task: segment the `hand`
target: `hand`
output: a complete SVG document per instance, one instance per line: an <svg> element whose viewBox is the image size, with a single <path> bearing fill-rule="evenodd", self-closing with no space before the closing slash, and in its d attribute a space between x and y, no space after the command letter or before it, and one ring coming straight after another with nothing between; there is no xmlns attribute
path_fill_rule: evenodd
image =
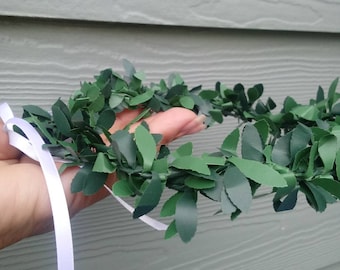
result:
<svg viewBox="0 0 340 270"><path fill-rule="evenodd" d="M1 215L0 224L0 249L12 244L22 239L30 236L47 232L53 230L53 223L49 197L43 173L39 164L23 154L13 147L8 144L8 137L2 127L4 123L0 122L0 211ZM148 123L151 132L164 135L161 144L166 144L182 136L195 133L204 129L203 121L203 117L198 117L191 111L181 108L174 108L167 111L155 114L144 120ZM98 192L91 196L86 196L81 193L72 194L70 186L73 178L78 170L77 166L68 169L61 175L61 179L64 189L71 217L83 209L101 200L110 194L103 188ZM129 111L127 110L117 115L115 123L110 130L111 133L124 128L133 119L138 115L139 111L135 110ZM116 180L115 173L108 177L106 184L111 187ZM140 124L138 122L130 127L131 132ZM61 166L57 162L56 167Z"/></svg>

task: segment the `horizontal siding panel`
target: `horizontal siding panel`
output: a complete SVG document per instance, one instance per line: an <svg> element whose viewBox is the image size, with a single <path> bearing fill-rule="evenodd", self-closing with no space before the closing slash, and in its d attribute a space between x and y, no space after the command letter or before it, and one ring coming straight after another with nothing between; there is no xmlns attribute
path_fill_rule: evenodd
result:
<svg viewBox="0 0 340 270"><path fill-rule="evenodd" d="M108 0L100 1L86 0L58 1L54 0L32 1L11 0L13 1L0 1L0 15L9 16L32 17L92 21L164 25L219 28L250 29L283 30L295 31L340 32L340 2L335 0L324 1L312 0L303 0L299 1L289 0L251 0L239 1L235 0L223 1L208 1L194 0L184 1L180 0L168 1L147 0L141 1L136 0L128 1L118 0L120 1Z"/></svg>
<svg viewBox="0 0 340 270"><path fill-rule="evenodd" d="M157 81L173 72L180 72L191 87L200 84L210 88L218 79L230 86L242 82L247 88L257 83L264 83L266 97L271 96L281 105L285 95L291 95L300 102L307 102L315 93L319 84L327 89L332 80L340 74L340 40L338 35L330 34L219 30L125 25L70 24L66 22L35 23L31 21L8 20L0 22L0 101L7 101L19 116L23 104L35 104L48 108L59 96L65 100L78 87L80 81L89 80L102 69L110 66L122 73L121 59L126 58L135 63L137 69L145 71L149 82ZM200 197L200 218L197 236L188 244L184 244L177 238L165 241L161 232L156 232L135 219L113 200L109 198L81 212L72 221L76 262L76 269L89 270L95 269L188 270L207 269L222 270L226 269L241 270L250 269L321 270L335 270L340 268L339 249L340 204L331 205L324 214L317 214L309 208L304 199L300 197L297 209L283 214L275 214L271 206L271 196L255 199L249 213L243 215L233 223L226 217L212 215L218 208L216 204ZM56 259L54 237L51 233L27 239L0 251L0 270L56 269ZM221 126L216 126L199 134L186 137L172 144L173 148L189 140L193 140L197 154L205 151L212 152L236 124L235 120L228 120Z"/></svg>
<svg viewBox="0 0 340 270"><path fill-rule="evenodd" d="M133 219L124 209L113 200L109 198L85 210L73 219L72 226L74 235L75 263L75 269L90 270L96 269L153 270L202 270L206 269L223 270L230 269L237 270L254 269L269 270L273 269L284 270L339 270L340 263L338 253L340 247L338 234L340 219L339 214L340 208L338 204L329 207L324 214L316 214L303 203L302 197L298 207L294 211L275 215L270 207L271 197L265 197L254 201L250 212L241 216L238 220L231 222L226 216L212 216L217 209L215 204L200 199L204 207L200 207L200 220L197 234L193 240L187 244L182 243L178 237L168 240L163 240L163 233L155 231L138 221ZM0 251L0 268L8 270L37 270L56 269L55 247L53 232L40 236L33 237Z"/></svg>

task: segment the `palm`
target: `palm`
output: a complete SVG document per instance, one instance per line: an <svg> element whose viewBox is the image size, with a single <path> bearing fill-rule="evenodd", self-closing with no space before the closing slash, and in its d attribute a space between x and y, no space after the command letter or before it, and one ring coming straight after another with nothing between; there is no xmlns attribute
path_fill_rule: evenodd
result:
<svg viewBox="0 0 340 270"><path fill-rule="evenodd" d="M2 128L3 123L0 123L0 196L1 200L0 209L2 216L0 223L0 248L4 247L19 240L28 236L45 232L53 229L52 216L47 189L45 184L43 175L39 164L30 159L8 144L8 139L7 135ZM171 110L153 115L145 120L148 124L151 132L164 135L161 144L166 144L182 136L198 132L204 128L201 118L197 118L194 113L188 110L180 108L173 108ZM107 196L108 192L103 188L99 192L92 196L85 196L81 193L73 194L70 191L70 185L72 180L78 169L74 167L66 170L61 177L71 216L72 216L84 208L91 205ZM111 133L123 128L133 119L138 115L139 111L124 111L118 115L114 125L110 130ZM111 186L115 180L115 175L111 175L107 180L107 184ZM130 130L133 131L139 123L137 123L131 126Z"/></svg>

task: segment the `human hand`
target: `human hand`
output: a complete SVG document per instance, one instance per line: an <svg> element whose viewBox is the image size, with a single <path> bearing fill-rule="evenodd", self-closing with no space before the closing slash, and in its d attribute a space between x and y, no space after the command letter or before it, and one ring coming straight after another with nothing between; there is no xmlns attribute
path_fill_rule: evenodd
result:
<svg viewBox="0 0 340 270"><path fill-rule="evenodd" d="M0 211L2 214L0 221L0 249L12 244L22 239L30 236L47 232L53 230L53 221L49 197L43 174L39 164L23 154L15 148L9 145L7 133L2 129L4 123L0 122ZM164 135L160 144L167 144L180 137L198 132L204 129L203 118L197 116L191 111L181 108L173 108L167 111L155 114L144 120L148 123L151 132ZM95 194L90 196L86 196L81 193L71 193L70 186L73 178L80 168L72 167L64 171L61 178L71 217L83 209L101 200L110 194L103 188ZM127 110L117 115L115 123L110 130L111 133L124 128L139 114L139 110ZM108 177L106 184L110 187L116 180L116 176L113 174ZM137 127L139 123L135 123L130 128L131 132ZM62 164L56 163L57 168Z"/></svg>

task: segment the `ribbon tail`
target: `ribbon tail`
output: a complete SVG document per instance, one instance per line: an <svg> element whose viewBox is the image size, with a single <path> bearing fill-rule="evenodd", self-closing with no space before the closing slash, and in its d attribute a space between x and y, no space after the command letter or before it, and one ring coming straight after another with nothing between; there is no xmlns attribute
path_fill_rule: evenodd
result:
<svg viewBox="0 0 340 270"><path fill-rule="evenodd" d="M161 231L165 231L168 227L169 226L152 218L146 215L145 215L138 218L142 221L144 221L143 222L156 230ZM135 209L122 199L119 197L113 194L112 190L106 185L104 185L104 186L113 197L125 208L132 214Z"/></svg>

